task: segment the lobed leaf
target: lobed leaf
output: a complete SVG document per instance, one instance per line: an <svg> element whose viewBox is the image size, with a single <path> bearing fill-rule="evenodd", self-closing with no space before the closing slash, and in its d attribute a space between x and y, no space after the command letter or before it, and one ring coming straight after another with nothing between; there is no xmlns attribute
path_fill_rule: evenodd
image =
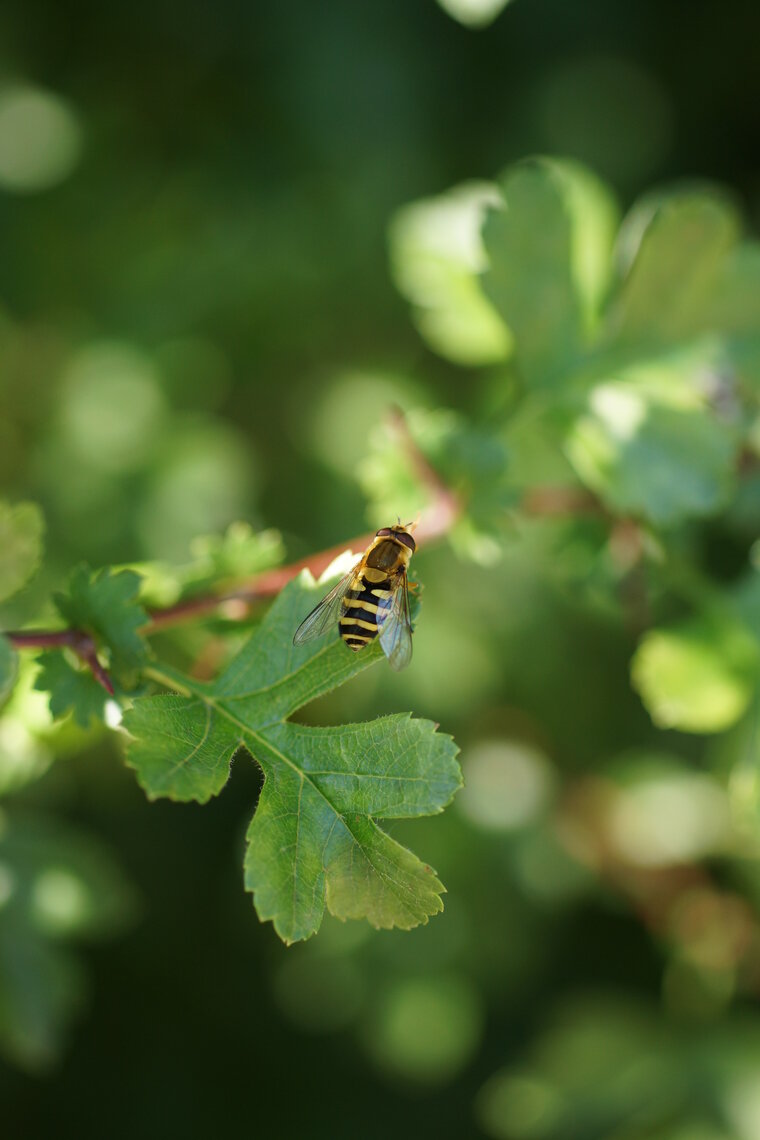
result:
<svg viewBox="0 0 760 1140"><path fill-rule="evenodd" d="M244 746L265 772L259 806L249 828L244 878L262 920L272 920L279 936L290 943L317 932L326 907L340 918L365 917L375 926L410 928L442 909L443 887L430 868L384 833L375 822L375 818L406 818L442 811L460 784L455 744L431 723L401 713L368 723L325 728L290 723L287 719L296 710L354 676L383 655L376 644L354 655L338 639L293 646L292 633L318 597L313 580L305 573L283 590L254 634L215 683L206 685L167 670L164 678L180 695L139 698L123 721L133 738L126 757L148 795L203 802L223 788L235 751Z"/></svg>

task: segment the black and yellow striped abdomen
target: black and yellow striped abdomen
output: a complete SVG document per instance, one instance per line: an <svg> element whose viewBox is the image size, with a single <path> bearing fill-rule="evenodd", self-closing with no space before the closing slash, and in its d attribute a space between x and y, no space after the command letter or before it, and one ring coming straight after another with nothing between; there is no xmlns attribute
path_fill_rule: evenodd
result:
<svg viewBox="0 0 760 1140"><path fill-rule="evenodd" d="M376 637L385 614L390 606L392 597L392 580L384 574L369 568L357 573L342 601L339 622L340 635L348 647L355 651L362 649Z"/></svg>

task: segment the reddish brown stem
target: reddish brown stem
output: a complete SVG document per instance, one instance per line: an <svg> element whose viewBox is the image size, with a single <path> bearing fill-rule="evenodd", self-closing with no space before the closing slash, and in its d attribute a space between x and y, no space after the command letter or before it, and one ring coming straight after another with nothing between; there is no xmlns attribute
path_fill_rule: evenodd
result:
<svg viewBox="0 0 760 1140"><path fill-rule="evenodd" d="M96 642L87 632L77 629L67 629L56 631L10 631L3 634L7 641L16 648L70 648L88 668L99 683L110 695L114 696L114 687L108 674L98 659Z"/></svg>
<svg viewBox="0 0 760 1140"><path fill-rule="evenodd" d="M374 533L368 533L282 567L267 570L232 590L184 599L170 606L152 610L143 631L148 636L176 624L225 608L236 618L244 616L250 603L276 594L305 568L318 578L340 554L349 549L362 552L374 538ZM405 418L399 410L393 408L390 421L398 432L421 482L431 493L433 501L420 517L415 533L417 544L433 541L445 535L461 512L461 503L431 466L409 431ZM4 635L17 648L71 648L110 694L114 691L109 677L97 658L95 641L88 634L80 630L67 629L55 631L10 632Z"/></svg>

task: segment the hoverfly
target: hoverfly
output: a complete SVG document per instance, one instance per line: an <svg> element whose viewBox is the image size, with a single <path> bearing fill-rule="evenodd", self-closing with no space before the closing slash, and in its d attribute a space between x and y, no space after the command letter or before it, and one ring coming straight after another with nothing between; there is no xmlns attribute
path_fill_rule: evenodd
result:
<svg viewBox="0 0 760 1140"><path fill-rule="evenodd" d="M412 655L412 632L408 594L407 567L416 547L411 531L415 524L401 525L378 529L375 539L352 570L341 579L299 626L293 638L294 644L299 645L325 634L337 619L340 635L348 647L354 651L362 650L377 636L391 667L398 672L408 664Z"/></svg>

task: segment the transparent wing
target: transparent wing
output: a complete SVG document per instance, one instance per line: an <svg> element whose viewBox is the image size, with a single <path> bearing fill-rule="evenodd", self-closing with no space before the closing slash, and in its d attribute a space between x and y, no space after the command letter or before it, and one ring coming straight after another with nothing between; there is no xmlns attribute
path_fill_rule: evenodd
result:
<svg viewBox="0 0 760 1140"><path fill-rule="evenodd" d="M408 665L412 656L412 630L409 605L407 578L405 572L393 596L390 607L384 617L378 612L378 623L380 627L379 641L391 667L398 672Z"/></svg>
<svg viewBox="0 0 760 1140"><path fill-rule="evenodd" d="M293 640L294 645L302 644L323 635L331 625L337 624L341 602L353 579L356 571L352 570L341 579L308 615L296 630Z"/></svg>

